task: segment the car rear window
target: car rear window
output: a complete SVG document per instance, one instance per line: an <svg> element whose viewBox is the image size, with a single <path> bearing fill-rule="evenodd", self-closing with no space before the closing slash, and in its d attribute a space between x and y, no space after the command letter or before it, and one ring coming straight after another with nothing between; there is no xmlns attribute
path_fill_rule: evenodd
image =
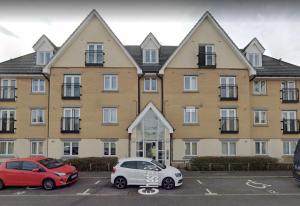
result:
<svg viewBox="0 0 300 206"><path fill-rule="evenodd" d="M18 161L14 161L12 162L7 162L6 164L6 168L9 169L20 169L20 163L22 162Z"/></svg>
<svg viewBox="0 0 300 206"><path fill-rule="evenodd" d="M121 167L126 168L133 169L137 169L137 162L135 161L126 161L127 162L123 162L121 165Z"/></svg>

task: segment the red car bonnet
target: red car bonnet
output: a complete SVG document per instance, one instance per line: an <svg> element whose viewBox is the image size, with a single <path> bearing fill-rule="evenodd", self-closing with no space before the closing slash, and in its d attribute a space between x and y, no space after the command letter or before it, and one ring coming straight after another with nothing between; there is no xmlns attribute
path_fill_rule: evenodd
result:
<svg viewBox="0 0 300 206"><path fill-rule="evenodd" d="M62 166L57 168L49 169L50 171L55 172L66 173L66 174L75 172L76 169L74 169L76 168L70 165L64 165Z"/></svg>

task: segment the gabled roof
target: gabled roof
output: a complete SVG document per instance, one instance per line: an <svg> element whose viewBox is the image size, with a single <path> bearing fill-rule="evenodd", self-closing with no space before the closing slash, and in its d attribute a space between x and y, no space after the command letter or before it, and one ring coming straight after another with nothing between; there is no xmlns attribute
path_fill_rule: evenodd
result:
<svg viewBox="0 0 300 206"><path fill-rule="evenodd" d="M64 43L61 47L57 53L44 68L43 71L45 73L50 73L50 69L51 67L64 52L72 43L76 38L86 27L93 17L96 17L104 26L108 32L111 36L117 43L129 59L137 69L138 74L142 73L142 71L139 66L134 60L125 48L121 42L113 32L104 20L96 10L94 8L89 14L83 21L69 37Z"/></svg>
<svg viewBox="0 0 300 206"><path fill-rule="evenodd" d="M147 44L150 40L151 41L155 44L157 48L160 48L161 45L160 44L154 35L150 32L146 37L141 44L141 48L144 48Z"/></svg>
<svg viewBox="0 0 300 206"><path fill-rule="evenodd" d="M255 75L256 73L256 71L248 61L228 35L218 23L210 13L211 12L206 11L196 24L187 35L179 45L178 47L173 53L170 57L165 63L162 67L159 72L161 74L163 74L165 69L167 66L180 50L186 43L191 37L197 29L203 22L206 19L208 19L215 27L224 38L229 45L241 60L248 66L249 70L249 75Z"/></svg>
<svg viewBox="0 0 300 206"><path fill-rule="evenodd" d="M44 33L33 46L34 49L36 50L39 45L44 41L48 42L54 49L55 51L57 48L56 46Z"/></svg>
<svg viewBox="0 0 300 206"><path fill-rule="evenodd" d="M242 51L244 52L250 47L254 45L255 45L257 46L261 53L264 53L265 49L256 37L254 37L244 48Z"/></svg>
<svg viewBox="0 0 300 206"><path fill-rule="evenodd" d="M132 133L133 129L137 126L147 113L150 110L152 110L159 119L169 131L169 133L173 133L174 131L173 127L170 124L157 108L155 107L153 103L150 102L144 109L137 117L134 121L129 127L128 129L128 133Z"/></svg>

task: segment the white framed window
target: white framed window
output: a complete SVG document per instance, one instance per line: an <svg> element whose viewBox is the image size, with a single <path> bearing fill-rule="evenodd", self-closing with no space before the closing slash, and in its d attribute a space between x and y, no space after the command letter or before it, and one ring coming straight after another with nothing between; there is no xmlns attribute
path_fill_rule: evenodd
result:
<svg viewBox="0 0 300 206"><path fill-rule="evenodd" d="M214 55L215 50L214 45L205 45L205 64L208 66L215 65L215 53Z"/></svg>
<svg viewBox="0 0 300 206"><path fill-rule="evenodd" d="M286 155L294 155L295 150L297 145L297 141L295 140L291 140L289 141L283 141L283 154Z"/></svg>
<svg viewBox="0 0 300 206"><path fill-rule="evenodd" d="M6 156L4 155L13 155L14 153L14 141L0 141L0 156L2 155Z"/></svg>
<svg viewBox="0 0 300 206"><path fill-rule="evenodd" d="M118 75L104 75L104 90L107 91L117 91L118 89Z"/></svg>
<svg viewBox="0 0 300 206"><path fill-rule="evenodd" d="M192 75L187 75L185 76L184 77L184 91L197 91L198 89L198 76Z"/></svg>
<svg viewBox="0 0 300 206"><path fill-rule="evenodd" d="M185 156L197 156L198 153L197 148L197 142L193 141L189 142L185 142Z"/></svg>
<svg viewBox="0 0 300 206"><path fill-rule="evenodd" d="M44 124L45 122L45 110L43 109L32 109L31 112L31 124Z"/></svg>
<svg viewBox="0 0 300 206"><path fill-rule="evenodd" d="M63 96L67 98L71 98L80 97L80 93L81 77L80 75L71 75L67 74L65 75L64 76L64 92Z"/></svg>
<svg viewBox="0 0 300 206"><path fill-rule="evenodd" d="M50 60L53 55L53 52L51 51L38 51L37 54L37 64L40 65L46 65Z"/></svg>
<svg viewBox="0 0 300 206"><path fill-rule="evenodd" d="M198 109L194 106L188 106L184 108L184 123L189 124L198 123Z"/></svg>
<svg viewBox="0 0 300 206"><path fill-rule="evenodd" d="M116 143L114 142L104 142L104 156L115 156L116 154Z"/></svg>
<svg viewBox="0 0 300 206"><path fill-rule="evenodd" d="M257 67L261 66L260 63L260 54L256 53L248 53L248 59L252 66Z"/></svg>
<svg viewBox="0 0 300 206"><path fill-rule="evenodd" d="M158 50L156 49L144 49L143 52L143 63L151 64L156 63L158 63Z"/></svg>
<svg viewBox="0 0 300 206"><path fill-rule="evenodd" d="M253 94L258 95L266 95L266 90L267 82L264 80L257 80L253 81Z"/></svg>
<svg viewBox="0 0 300 206"><path fill-rule="evenodd" d="M1 99L15 99L16 95L16 86L17 82L16 79L1 79Z"/></svg>
<svg viewBox="0 0 300 206"><path fill-rule="evenodd" d="M64 144L64 156L78 156L79 152L79 142L77 141L65 141Z"/></svg>
<svg viewBox="0 0 300 206"><path fill-rule="evenodd" d="M144 80L144 91L147 92L156 92L157 90L157 78L155 77L145 77Z"/></svg>
<svg viewBox="0 0 300 206"><path fill-rule="evenodd" d="M0 132L15 132L15 127L16 111L12 109L0 109Z"/></svg>
<svg viewBox="0 0 300 206"><path fill-rule="evenodd" d="M105 107L107 108L103 108L103 123L106 124L116 124L117 122L117 108L111 107Z"/></svg>
<svg viewBox="0 0 300 206"><path fill-rule="evenodd" d="M31 141L31 155L43 155L43 141Z"/></svg>
<svg viewBox="0 0 300 206"><path fill-rule="evenodd" d="M267 142L265 141L255 141L255 154L258 155L266 155L267 153Z"/></svg>
<svg viewBox="0 0 300 206"><path fill-rule="evenodd" d="M32 93L44 93L45 91L45 80L41 79L32 79Z"/></svg>
<svg viewBox="0 0 300 206"><path fill-rule="evenodd" d="M261 110L256 110L258 111L254 111L254 124L257 125L266 125L267 123L267 111Z"/></svg>
<svg viewBox="0 0 300 206"><path fill-rule="evenodd" d="M222 148L222 155L227 156L236 156L236 142L234 141L223 141L221 142Z"/></svg>
<svg viewBox="0 0 300 206"><path fill-rule="evenodd" d="M104 51L103 53L104 47L102 43L88 43L87 45L86 62L86 63L91 64L103 64L104 56L103 57Z"/></svg>

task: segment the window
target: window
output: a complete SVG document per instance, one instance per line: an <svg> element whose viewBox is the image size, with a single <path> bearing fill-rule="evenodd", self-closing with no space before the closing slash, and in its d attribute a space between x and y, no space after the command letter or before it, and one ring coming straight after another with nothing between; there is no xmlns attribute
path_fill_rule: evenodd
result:
<svg viewBox="0 0 300 206"><path fill-rule="evenodd" d="M144 82L144 91L149 92L156 92L157 90L157 81L156 77L145 77Z"/></svg>
<svg viewBox="0 0 300 206"><path fill-rule="evenodd" d="M103 44L101 43L88 43L87 49L88 49L86 53L86 64L96 65L100 65L103 64L104 60Z"/></svg>
<svg viewBox="0 0 300 206"><path fill-rule="evenodd" d="M107 91L114 91L118 90L118 75L104 75L104 90Z"/></svg>
<svg viewBox="0 0 300 206"><path fill-rule="evenodd" d="M185 108L184 111L184 123L190 124L197 123L198 121L198 115L197 108L193 106L189 106Z"/></svg>
<svg viewBox="0 0 300 206"><path fill-rule="evenodd" d="M103 108L103 123L106 124L113 124L117 123L117 108Z"/></svg>
<svg viewBox="0 0 300 206"><path fill-rule="evenodd" d="M158 63L158 50L156 49L144 49L144 54L143 63Z"/></svg>
<svg viewBox="0 0 300 206"><path fill-rule="evenodd" d="M206 65L215 65L215 61L214 50L214 45L205 45L205 61Z"/></svg>
<svg viewBox="0 0 300 206"><path fill-rule="evenodd" d="M222 144L222 155L229 156L235 156L236 154L236 142L232 141L223 141Z"/></svg>
<svg viewBox="0 0 300 206"><path fill-rule="evenodd" d="M267 124L267 111L263 111L259 110L261 111L254 111L254 124L257 125Z"/></svg>
<svg viewBox="0 0 300 206"><path fill-rule="evenodd" d="M260 55L257 53L248 53L248 59L252 66L257 67L261 66L260 65Z"/></svg>
<svg viewBox="0 0 300 206"><path fill-rule="evenodd" d="M185 142L185 155L188 156L196 156L197 154L197 142Z"/></svg>
<svg viewBox="0 0 300 206"><path fill-rule="evenodd" d="M184 76L184 91L196 91L198 90L198 86L197 82L198 78L197 76Z"/></svg>
<svg viewBox="0 0 300 206"><path fill-rule="evenodd" d="M43 141L32 141L31 144L31 155L43 155Z"/></svg>
<svg viewBox="0 0 300 206"><path fill-rule="evenodd" d="M34 124L44 124L45 122L45 110L41 109L33 109L31 112L31 123Z"/></svg>
<svg viewBox="0 0 300 206"><path fill-rule="evenodd" d="M266 150L267 142L265 141L256 141L255 144L255 151L256 155L266 155L267 151Z"/></svg>
<svg viewBox="0 0 300 206"><path fill-rule="evenodd" d="M16 94L16 80L12 79L2 79L1 82L1 99L8 100L15 100Z"/></svg>
<svg viewBox="0 0 300 206"><path fill-rule="evenodd" d="M80 130L80 108L64 108L63 112L62 125L62 131L67 132L71 132L78 133Z"/></svg>
<svg viewBox="0 0 300 206"><path fill-rule="evenodd" d="M123 163L122 163L121 167L126 168L133 169L137 169L137 162L135 161L127 161Z"/></svg>
<svg viewBox="0 0 300 206"><path fill-rule="evenodd" d="M64 143L64 156L77 156L79 153L79 142L75 141L67 141L65 142Z"/></svg>
<svg viewBox="0 0 300 206"><path fill-rule="evenodd" d="M253 84L253 94L258 95L266 95L266 81L260 80L258 81L254 81Z"/></svg>
<svg viewBox="0 0 300 206"><path fill-rule="evenodd" d="M294 155L295 149L296 149L297 141L295 140L291 141L283 141L283 154L286 155Z"/></svg>
<svg viewBox="0 0 300 206"><path fill-rule="evenodd" d="M21 162L17 161L13 161L11 162L7 162L6 165L6 169L12 169L19 170L21 165Z"/></svg>
<svg viewBox="0 0 300 206"><path fill-rule="evenodd" d="M15 110L3 109L4 110L0 110L0 132L7 133L14 133L15 131Z"/></svg>
<svg viewBox="0 0 300 206"><path fill-rule="evenodd" d="M53 54L53 52L47 51L40 51L38 52L37 53L37 64L40 65L46 65L50 60Z"/></svg>
<svg viewBox="0 0 300 206"><path fill-rule="evenodd" d="M33 79L32 82L32 92L35 93L44 93L45 91L45 81L41 79Z"/></svg>
<svg viewBox="0 0 300 206"><path fill-rule="evenodd" d="M142 161L137 161L137 169L142 170L155 170L157 167L151 163L150 162Z"/></svg>
<svg viewBox="0 0 300 206"><path fill-rule="evenodd" d="M0 155L13 155L14 151L14 141L0 141Z"/></svg>
<svg viewBox="0 0 300 206"><path fill-rule="evenodd" d="M107 156L111 156L116 155L116 143L114 142L104 142L104 155Z"/></svg>
<svg viewBox="0 0 300 206"><path fill-rule="evenodd" d="M24 161L23 160L21 170L31 171L35 169L39 169L40 168L39 165L36 164L32 162Z"/></svg>
<svg viewBox="0 0 300 206"><path fill-rule="evenodd" d="M64 75L63 93L63 97L66 98L73 98L78 99L80 98L81 76L79 75Z"/></svg>

